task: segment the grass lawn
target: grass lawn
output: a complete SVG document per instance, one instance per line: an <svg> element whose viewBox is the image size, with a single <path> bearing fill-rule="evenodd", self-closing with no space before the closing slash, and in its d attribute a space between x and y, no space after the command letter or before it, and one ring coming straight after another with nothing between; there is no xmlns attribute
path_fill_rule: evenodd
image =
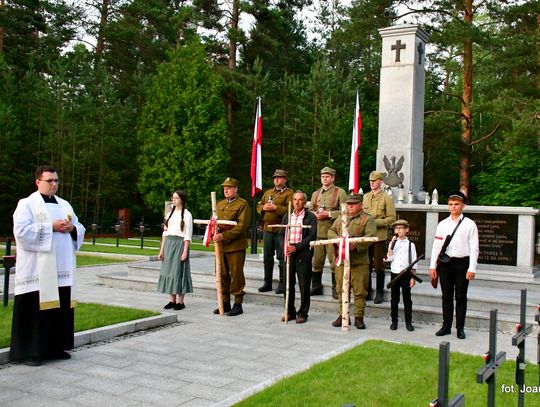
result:
<svg viewBox="0 0 540 407"><path fill-rule="evenodd" d="M134 255L155 256L159 253L159 248L148 248L140 249L140 247L118 247L114 246L94 245L85 241L81 247L80 251L97 253L96 252L102 253L125 254Z"/></svg>
<svg viewBox="0 0 540 407"><path fill-rule="evenodd" d="M159 313L151 311L89 303L78 303L75 309L75 331L77 332L127 321L158 315ZM13 301L10 301L7 307L0 306L0 348L9 347L10 342L12 318L13 306Z"/></svg>
<svg viewBox="0 0 540 407"><path fill-rule="evenodd" d="M160 241L161 237L145 237L144 242L144 248L160 248ZM140 238L122 239L122 237L119 241L119 245L125 245L132 246L140 248ZM112 244L116 245L116 238L96 238L96 243L101 243ZM85 243L92 244L93 240L91 236L87 234L85 239Z"/></svg>
<svg viewBox="0 0 540 407"><path fill-rule="evenodd" d="M77 255L77 267L105 264L118 263L125 263L126 261L125 259L121 259L109 257L105 257L86 255Z"/></svg>
<svg viewBox="0 0 540 407"><path fill-rule="evenodd" d="M341 406L348 403L364 407L398 406L403 407L427 406L437 396L438 366L438 350L411 345L404 345L375 340L370 340L341 355L316 365L306 371L280 381L271 387L237 404L242 407L255 406ZM472 356L453 352L450 359L449 399L460 393L465 394L465 406L485 406L487 402L487 384L476 384L476 372L484 363L481 356ZM515 383L515 361L506 361L497 372L496 406L509 406L517 404L517 387ZM526 368L525 384L531 386L538 386L538 366L529 362ZM540 405L540 394L536 393L525 394L525 405ZM516 393L510 394L501 392L501 384L515 385Z"/></svg>

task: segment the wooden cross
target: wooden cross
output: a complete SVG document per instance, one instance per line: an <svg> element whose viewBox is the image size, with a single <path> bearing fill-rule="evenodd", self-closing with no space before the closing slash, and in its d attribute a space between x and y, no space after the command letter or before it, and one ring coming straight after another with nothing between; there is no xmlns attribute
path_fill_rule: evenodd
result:
<svg viewBox="0 0 540 407"><path fill-rule="evenodd" d="M284 321L286 325L288 322L288 311L289 293L290 285L289 281L290 275L290 256L287 255L286 250L289 245L290 239L290 228L311 228L311 226L302 224L296 225L291 224L292 211L291 208L291 201L288 204L288 223L285 225L281 224L277 224L269 225L269 227L281 228L285 228L285 232L284 247L283 247L286 264L286 289L285 294L284 317Z"/></svg>
<svg viewBox="0 0 540 407"><path fill-rule="evenodd" d="M401 40L397 40L395 45L393 45L391 46L391 50L395 50L396 52L395 62L400 62L400 52L402 49L406 49L406 44L401 44Z"/></svg>
<svg viewBox="0 0 540 407"><path fill-rule="evenodd" d="M347 227L348 217L346 204L341 204L341 216L342 234L341 238L329 239L309 242L311 246L322 245L333 245L335 244L342 245L339 253L343 255L344 269L342 289L342 331L349 331L349 326L350 302L349 303L350 283L350 272L349 249L349 243L362 242L376 242L380 240L376 237L355 237L349 238L348 230ZM335 256L337 260L339 255Z"/></svg>
<svg viewBox="0 0 540 407"><path fill-rule="evenodd" d="M210 220L204 220L196 219L192 222L196 224L205 224L212 229L207 230L208 238L211 239L218 233L217 225L226 225L233 226L238 223L234 221L222 220L218 220L217 213L216 193L214 190L211 194L212 216ZM224 310L221 277L221 242L214 242L215 264L216 288L219 313L220 317L224 315Z"/></svg>
<svg viewBox="0 0 540 407"><path fill-rule="evenodd" d="M516 360L516 373L515 375L516 383L521 390L525 384L525 367L526 363L525 356L525 344L526 336L532 332L532 324L526 324L526 306L527 290L522 288L521 292L520 315L520 323L516 325L516 333L512 338L512 345L518 347L519 351ZM524 404L524 392L518 390L518 407L522 407Z"/></svg>

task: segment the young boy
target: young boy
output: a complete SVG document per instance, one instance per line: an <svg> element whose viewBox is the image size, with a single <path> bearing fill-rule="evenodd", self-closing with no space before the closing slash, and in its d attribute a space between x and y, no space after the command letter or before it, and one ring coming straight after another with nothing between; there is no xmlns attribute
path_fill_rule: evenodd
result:
<svg viewBox="0 0 540 407"><path fill-rule="evenodd" d="M392 239L387 252L387 261L391 261L391 280L393 280L399 273L413 262L417 257L415 244L410 241L407 237L409 230L409 224L405 219L400 219L392 224L395 234ZM411 289L415 284L415 280L411 276L410 280L406 278L401 281L401 284L397 284L391 287L391 317L392 321L390 327L391 330L396 330L398 325L398 305L400 301L400 289L402 290L405 316L406 327L408 331L414 331L414 327L412 324L412 312ZM417 271L413 268L412 273Z"/></svg>

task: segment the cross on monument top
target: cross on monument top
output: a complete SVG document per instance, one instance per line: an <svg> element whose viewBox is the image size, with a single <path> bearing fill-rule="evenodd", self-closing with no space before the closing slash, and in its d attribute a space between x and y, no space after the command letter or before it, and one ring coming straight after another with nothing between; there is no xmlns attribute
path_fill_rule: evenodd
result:
<svg viewBox="0 0 540 407"><path fill-rule="evenodd" d="M419 62L417 63L421 64L422 62L422 57L424 53L424 49L422 44L423 43L419 42L417 48L417 49L419 56Z"/></svg>
<svg viewBox="0 0 540 407"><path fill-rule="evenodd" d="M391 50L395 50L396 52L395 62L400 62L400 53L402 49L406 49L406 44L401 44L401 40L397 40L395 45L393 45L391 46Z"/></svg>

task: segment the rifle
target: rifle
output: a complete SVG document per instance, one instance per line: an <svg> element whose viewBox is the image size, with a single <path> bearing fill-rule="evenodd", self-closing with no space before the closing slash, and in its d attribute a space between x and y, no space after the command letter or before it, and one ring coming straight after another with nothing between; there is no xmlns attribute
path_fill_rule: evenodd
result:
<svg viewBox="0 0 540 407"><path fill-rule="evenodd" d="M424 257L424 253L415 260L409 265L405 268L392 280L387 284L387 289L389 289L393 286L400 283L409 273L411 278L413 278L420 283L422 283L422 280L415 274L410 271L414 268L413 267L418 261Z"/></svg>

